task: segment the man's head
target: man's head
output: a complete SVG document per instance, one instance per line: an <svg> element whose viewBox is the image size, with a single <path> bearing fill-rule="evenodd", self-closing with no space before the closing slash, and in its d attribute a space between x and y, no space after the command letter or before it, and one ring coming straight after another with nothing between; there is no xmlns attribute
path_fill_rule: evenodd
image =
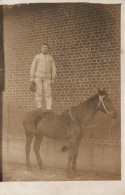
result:
<svg viewBox="0 0 125 195"><path fill-rule="evenodd" d="M48 52L48 45L47 44L43 44L41 49L43 54L47 54Z"/></svg>

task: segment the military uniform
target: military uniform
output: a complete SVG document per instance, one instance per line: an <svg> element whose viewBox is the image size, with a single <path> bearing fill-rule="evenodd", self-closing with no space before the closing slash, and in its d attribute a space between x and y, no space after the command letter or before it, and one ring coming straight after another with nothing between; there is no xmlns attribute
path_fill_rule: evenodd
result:
<svg viewBox="0 0 125 195"><path fill-rule="evenodd" d="M52 97L51 88L51 84L52 78L54 81L56 74L56 68L55 63L53 57L48 54L44 54L42 53L37 55L36 55L31 65L30 74L30 81L34 81L36 85L36 89L35 94L36 104L37 108L42 108L43 91L45 96L46 107L47 109L51 109L52 105Z"/></svg>

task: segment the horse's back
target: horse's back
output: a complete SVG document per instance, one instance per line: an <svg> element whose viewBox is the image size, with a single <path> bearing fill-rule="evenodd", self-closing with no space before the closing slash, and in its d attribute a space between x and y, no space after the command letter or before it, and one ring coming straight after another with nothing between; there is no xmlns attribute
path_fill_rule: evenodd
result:
<svg viewBox="0 0 125 195"><path fill-rule="evenodd" d="M39 122L37 126L38 131L45 136L46 136L53 139L66 139L67 137L67 132L68 126L66 122L59 116L61 115L58 115L52 112L53 113L49 113L46 117L43 117Z"/></svg>
<svg viewBox="0 0 125 195"><path fill-rule="evenodd" d="M25 128L26 133L32 133L37 132L37 122L40 118L42 113L42 111L34 110L33 111L27 112L24 117L23 120L24 130Z"/></svg>
<svg viewBox="0 0 125 195"><path fill-rule="evenodd" d="M46 112L34 110L35 111L27 112L25 116L23 122L26 134L35 133L35 134L38 133L44 136L54 139L68 139L72 136L75 135L76 131L78 131L75 124L75 129L71 127L74 127L69 123L72 123L68 119L67 115L59 115L53 112Z"/></svg>
<svg viewBox="0 0 125 195"><path fill-rule="evenodd" d="M67 126L66 122L60 116L53 112L45 112L41 110L42 111L36 110L26 113L26 115L24 117L23 123L25 130L26 134L31 133L38 133L38 132L48 137L56 138L57 136L57 140L59 138L65 137L65 133Z"/></svg>

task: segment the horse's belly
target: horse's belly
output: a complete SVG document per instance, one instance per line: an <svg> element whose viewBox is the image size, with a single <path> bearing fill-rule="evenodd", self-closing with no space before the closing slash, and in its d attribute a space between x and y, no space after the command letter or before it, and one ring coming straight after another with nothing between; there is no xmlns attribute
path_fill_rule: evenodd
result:
<svg viewBox="0 0 125 195"><path fill-rule="evenodd" d="M64 139L68 138L67 131L68 126L67 125L64 121L57 119L59 120L55 120L54 118L54 120L47 118L49 119L42 119L39 123L37 129L45 136L55 139Z"/></svg>

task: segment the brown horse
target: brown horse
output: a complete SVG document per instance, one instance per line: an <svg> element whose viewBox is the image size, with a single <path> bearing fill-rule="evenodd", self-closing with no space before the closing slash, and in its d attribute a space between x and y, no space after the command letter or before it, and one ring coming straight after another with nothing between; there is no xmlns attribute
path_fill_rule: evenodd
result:
<svg viewBox="0 0 125 195"><path fill-rule="evenodd" d="M112 118L116 118L116 111L111 100L108 97L108 95L105 89L102 90L99 90L97 94L89 98L89 99L82 103L77 106L72 107L68 110L66 110L60 115L58 115L52 112L47 112L37 111L39 110L32 111L26 114L24 121L24 125L26 136L26 158L27 166L28 170L31 170L30 157L30 148L33 137L35 137L34 149L35 151L36 156L40 169L43 167L41 158L39 152L43 136L46 136L53 139L59 139L63 140L64 139L69 141L69 154L67 168L67 176L70 177L77 174L76 164L78 153L80 142L85 133L86 126L91 122L98 110L110 115ZM64 146L63 149L67 149Z"/></svg>

